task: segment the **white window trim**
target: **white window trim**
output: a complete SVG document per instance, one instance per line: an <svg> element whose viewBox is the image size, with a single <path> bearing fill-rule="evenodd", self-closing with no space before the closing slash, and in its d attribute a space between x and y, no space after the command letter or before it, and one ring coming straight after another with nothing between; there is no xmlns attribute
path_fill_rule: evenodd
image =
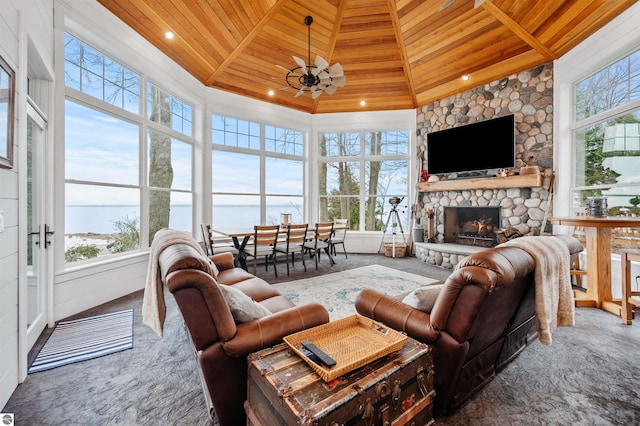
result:
<svg viewBox="0 0 640 426"><path fill-rule="evenodd" d="M576 123L574 117L574 84L636 50L640 47L640 28L637 24L640 20L640 3L635 3L630 8L555 62L554 67L555 82L554 105L555 122L554 131L554 150L556 181L553 214L557 216L566 216L572 213L572 188L575 176L574 140L573 131L603 118L601 113ZM635 101L621 107L621 113L639 102ZM610 115L612 111L607 111L606 116Z"/></svg>

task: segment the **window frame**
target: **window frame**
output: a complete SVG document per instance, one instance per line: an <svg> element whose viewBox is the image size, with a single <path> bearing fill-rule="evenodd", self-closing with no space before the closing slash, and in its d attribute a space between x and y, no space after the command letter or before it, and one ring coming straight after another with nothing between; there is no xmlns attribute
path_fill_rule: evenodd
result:
<svg viewBox="0 0 640 426"><path fill-rule="evenodd" d="M236 195L257 197L259 201L259 224L270 224L268 214L269 199L278 198L293 198L300 199L301 215L301 221L308 222L308 215L306 205L307 192L308 156L308 137L306 131L292 127L286 127L270 122L247 118L243 119L235 115L212 110L209 115L211 122L210 130L211 134L209 142L212 167L210 178L213 187L213 179L215 174L213 156L216 151L254 156L258 158L259 166L259 183L254 192L245 192L241 193L226 191L217 191L212 187L210 192L211 196L211 213L210 220L215 231L227 232L227 229L221 229L216 224L216 219L213 212L216 196L232 196ZM270 158L300 162L302 166L302 173L300 177L300 194L290 193L267 193L267 158ZM213 126L214 116L240 121L259 126L259 148L214 143L215 132ZM267 139L266 131L268 127L278 130L291 131L300 135L302 142L302 153L299 155L279 152L267 149ZM248 229L231 229L232 233ZM253 133L246 137L254 137ZM279 217L272 220L280 220ZM238 129L236 125L236 134Z"/></svg>
<svg viewBox="0 0 640 426"><path fill-rule="evenodd" d="M637 115L640 111L640 98L617 105L609 109L600 111L594 114L578 119L578 113L577 109L578 99L578 86L585 81L609 69L624 59L640 53L640 43L639 45L620 56L615 57L606 62L601 63L597 69L571 82L571 121L570 125L571 141L571 157L573 161L570 190L572 200L569 206L571 212L573 213L577 207L577 200L584 197L580 194L584 191L606 191L618 188L629 188L640 187L640 182L636 183L614 183L590 185L582 185L578 184L578 164L577 160L579 157L577 152L578 146L578 133L586 130L600 124L632 113Z"/></svg>
<svg viewBox="0 0 640 426"><path fill-rule="evenodd" d="M320 142L316 148L317 162L317 185L316 192L318 208L318 218L324 214L320 211L322 205L321 198L357 198L360 205L359 210L359 220L358 229L352 229L353 224L349 224L352 230L358 232L385 232L385 230L375 231L366 229L366 209L367 201L371 198L379 199L381 195L370 196L365 191L367 171L367 164L374 161L406 161L407 165L406 174L406 189L404 194L393 193L384 195L383 228L386 224L390 210L387 205L389 198L397 196L404 196L403 203L408 203L410 198L413 194L410 185L411 180L412 156L412 146L411 129L391 128L363 128L359 129L346 129L339 131L326 130L317 132L317 141L321 139L322 135L339 134L359 134L359 155L350 155L322 156L319 150ZM334 196L320 193L320 183L319 175L321 164L347 162L357 163L359 168L359 193ZM371 154L366 153L367 141L367 134L376 133L394 133L406 133L407 141L406 154L391 155ZM410 206L398 209L405 217L403 229L405 233L409 233Z"/></svg>
<svg viewBox="0 0 640 426"><path fill-rule="evenodd" d="M148 159L149 131L152 130L191 146L191 155L190 162L192 171L194 170L196 153L198 144L196 139L198 120L195 113L197 106L192 102L186 101L187 97L176 96L175 90L168 90L163 86L158 84L146 75L122 61L115 58L103 50L93 46L89 42L66 27L65 34L70 36L89 47L111 61L120 65L127 71L137 74L139 87L139 106L137 114L125 108L117 106L69 86L64 81L64 102L69 101L98 112L133 124L139 127L137 152L138 156L138 184L116 184L105 182L90 182L82 180L68 179L64 175L62 184L63 189L67 184L73 184L102 187L133 189L138 191L139 225L139 249L99 256L94 258L67 263L62 255L57 261L62 263L63 270L95 264L106 260L138 254L149 249L150 243L148 235L149 231L149 192L158 190L167 191L171 193L190 194L191 204L191 228L188 232L194 232L196 214L196 187L195 183L196 173L191 172L190 189L182 188L163 188L151 187L149 183L149 163ZM148 112L148 84L152 84L175 99L191 107L191 136L179 132L147 118ZM61 193L63 199L62 224L65 223L66 194L64 188ZM63 52L63 63L68 62ZM64 155L61 161L65 163ZM65 114L63 114L63 128Z"/></svg>

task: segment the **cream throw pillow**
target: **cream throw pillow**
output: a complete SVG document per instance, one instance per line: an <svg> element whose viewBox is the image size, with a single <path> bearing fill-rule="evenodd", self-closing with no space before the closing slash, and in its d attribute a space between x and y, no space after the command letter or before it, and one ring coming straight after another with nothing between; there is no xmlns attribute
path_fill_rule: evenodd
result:
<svg viewBox="0 0 640 426"><path fill-rule="evenodd" d="M440 292L444 285L445 284L440 284L436 285L430 285L421 287L408 294L402 301L404 303L414 308L425 312L430 313Z"/></svg>
<svg viewBox="0 0 640 426"><path fill-rule="evenodd" d="M243 323L272 314L268 309L248 296L240 290L231 286L223 284L218 284L235 320L238 323Z"/></svg>

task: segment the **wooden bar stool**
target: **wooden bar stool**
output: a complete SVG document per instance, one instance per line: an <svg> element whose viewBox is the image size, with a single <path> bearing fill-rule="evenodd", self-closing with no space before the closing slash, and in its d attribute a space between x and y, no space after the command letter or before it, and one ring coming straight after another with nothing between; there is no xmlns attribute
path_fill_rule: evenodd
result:
<svg viewBox="0 0 640 426"><path fill-rule="evenodd" d="M631 262L633 261L640 262L640 251L632 250L634 251L621 251L622 286L621 315L623 324L631 325L633 317L633 306L640 306L640 300L633 299L633 296L640 296L640 291L631 291L631 282L632 278L631 273ZM640 277L636 277L637 281Z"/></svg>

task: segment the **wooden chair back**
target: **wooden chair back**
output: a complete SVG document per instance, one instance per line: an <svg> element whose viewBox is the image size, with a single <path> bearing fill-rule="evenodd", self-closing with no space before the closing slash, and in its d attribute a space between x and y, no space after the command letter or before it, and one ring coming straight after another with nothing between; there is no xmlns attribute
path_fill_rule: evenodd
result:
<svg viewBox="0 0 640 426"><path fill-rule="evenodd" d="M306 242L308 228L308 224L288 224L287 227L287 242L289 246L296 244L300 244Z"/></svg>
<svg viewBox="0 0 640 426"><path fill-rule="evenodd" d="M204 247L205 245L205 251L208 256L213 255L213 243L212 238L211 225L207 224L201 224L201 229L203 237Z"/></svg>

